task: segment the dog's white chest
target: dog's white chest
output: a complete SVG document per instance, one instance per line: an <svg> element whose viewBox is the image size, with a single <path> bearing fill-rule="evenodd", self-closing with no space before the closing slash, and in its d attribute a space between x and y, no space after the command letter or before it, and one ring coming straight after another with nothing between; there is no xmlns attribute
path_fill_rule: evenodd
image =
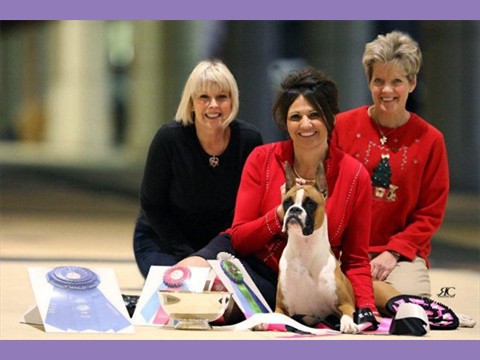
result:
<svg viewBox="0 0 480 360"><path fill-rule="evenodd" d="M325 317L331 314L337 314L337 299L335 279L334 275L335 263L333 256L327 267L316 273L312 273L299 262L295 262L286 266L282 273L280 280L282 289L284 304L289 316L298 315L307 315Z"/></svg>
<svg viewBox="0 0 480 360"><path fill-rule="evenodd" d="M290 316L297 315L307 315L323 317L333 314L338 314L335 272L336 266L336 259L330 252L329 243L325 246L321 246L311 247L303 251L297 246L286 248L280 261L279 289L282 293L283 301L284 306Z"/></svg>

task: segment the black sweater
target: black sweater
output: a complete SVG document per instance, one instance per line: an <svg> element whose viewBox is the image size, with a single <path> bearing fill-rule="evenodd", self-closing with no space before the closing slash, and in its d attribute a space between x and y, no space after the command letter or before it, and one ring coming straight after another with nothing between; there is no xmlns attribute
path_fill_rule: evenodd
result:
<svg viewBox="0 0 480 360"><path fill-rule="evenodd" d="M210 156L203 150L197 137L194 125L185 126L174 121L163 126L157 132L149 148L140 194L141 207L147 219L163 243L169 245L174 253L186 255L203 247L217 234L231 226L237 192L244 163L252 150L263 142L261 135L255 127L240 120L235 120L230 124L231 134L229 143L223 154L219 155L219 166L214 168L209 165Z"/></svg>

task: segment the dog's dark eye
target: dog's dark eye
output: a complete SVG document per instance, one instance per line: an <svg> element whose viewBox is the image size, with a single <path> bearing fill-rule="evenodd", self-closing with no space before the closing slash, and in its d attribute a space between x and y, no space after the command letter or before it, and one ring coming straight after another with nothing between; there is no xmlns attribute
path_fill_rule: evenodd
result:
<svg viewBox="0 0 480 360"><path fill-rule="evenodd" d="M303 205L304 208L308 211L314 212L317 207L317 203L312 200L311 198L307 197L304 202Z"/></svg>
<svg viewBox="0 0 480 360"><path fill-rule="evenodd" d="M285 211L289 208L294 204L293 200L290 198L286 199L285 199L282 204Z"/></svg>

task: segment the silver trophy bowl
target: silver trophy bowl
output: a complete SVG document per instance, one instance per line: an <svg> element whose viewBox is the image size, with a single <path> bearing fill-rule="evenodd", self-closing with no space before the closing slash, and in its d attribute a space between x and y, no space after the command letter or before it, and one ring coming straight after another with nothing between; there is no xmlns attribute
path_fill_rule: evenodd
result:
<svg viewBox="0 0 480 360"><path fill-rule="evenodd" d="M160 301L164 310L174 321L174 329L204 330L211 329L210 322L217 320L223 315L229 306L232 300L231 293L220 291L219 292L213 291L196 292L182 291L174 291L160 290L159 295Z"/></svg>

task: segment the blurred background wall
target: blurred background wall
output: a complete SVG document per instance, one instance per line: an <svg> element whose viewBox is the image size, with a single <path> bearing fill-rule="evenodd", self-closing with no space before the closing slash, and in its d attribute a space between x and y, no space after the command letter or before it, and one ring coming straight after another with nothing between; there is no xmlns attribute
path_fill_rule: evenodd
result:
<svg viewBox="0 0 480 360"><path fill-rule="evenodd" d="M305 65L320 67L337 81L341 95L341 109L345 110L371 102L361 62L364 46L378 35L395 29L409 32L419 43L425 57L417 88L409 100L409 108L418 113L444 133L449 154L452 192L478 196L480 188L480 22L476 21L0 21L0 165L24 164L76 171L76 177L91 169L87 177L137 193L147 149L156 130L164 123L172 120L187 76L198 61L214 57L222 59L236 76L240 90L240 112L239 117L258 126L269 143L285 136L276 130L271 119L270 110L276 87L283 75L291 69ZM120 171L121 176L111 176L114 171Z"/></svg>

